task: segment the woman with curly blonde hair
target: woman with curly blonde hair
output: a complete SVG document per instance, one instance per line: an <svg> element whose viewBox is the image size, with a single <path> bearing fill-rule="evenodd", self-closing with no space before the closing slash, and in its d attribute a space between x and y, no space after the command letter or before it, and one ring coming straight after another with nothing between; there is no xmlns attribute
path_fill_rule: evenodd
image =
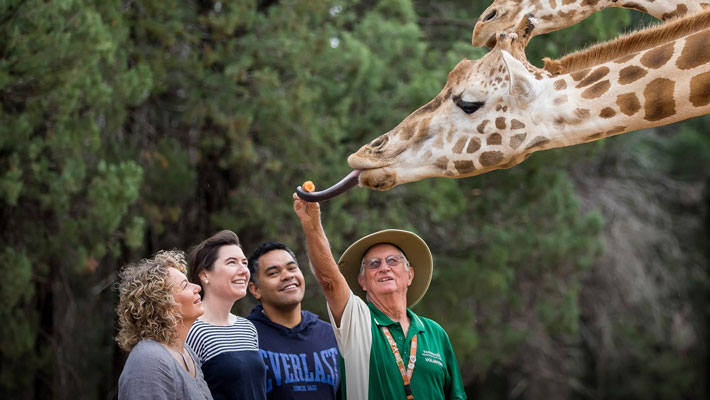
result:
<svg viewBox="0 0 710 400"><path fill-rule="evenodd" d="M176 250L158 252L155 256L124 267L120 273L118 315L119 333L116 340L122 349L130 352L119 380L118 400L149 399L213 399L200 368L195 362L196 356L184 341L191 326L204 311L201 304L200 286L189 282L186 276L186 264L184 254Z"/></svg>

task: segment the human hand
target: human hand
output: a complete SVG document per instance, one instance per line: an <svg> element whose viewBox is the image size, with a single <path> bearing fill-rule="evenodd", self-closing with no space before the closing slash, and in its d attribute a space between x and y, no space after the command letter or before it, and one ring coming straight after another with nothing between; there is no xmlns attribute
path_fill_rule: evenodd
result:
<svg viewBox="0 0 710 400"><path fill-rule="evenodd" d="M309 202L301 199L297 194L298 193L293 193L294 205L294 210L301 222L305 226L314 223L319 223L320 219L320 204L317 202Z"/></svg>

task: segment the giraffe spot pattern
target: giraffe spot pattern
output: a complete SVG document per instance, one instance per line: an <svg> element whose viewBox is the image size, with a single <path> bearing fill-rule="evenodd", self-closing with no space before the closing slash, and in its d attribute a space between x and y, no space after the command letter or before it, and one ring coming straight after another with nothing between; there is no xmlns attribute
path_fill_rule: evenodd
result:
<svg viewBox="0 0 710 400"><path fill-rule="evenodd" d="M706 72L698 75L692 78L690 82L690 95L689 99L692 105L697 107L704 106L710 104L710 72Z"/></svg>
<svg viewBox="0 0 710 400"><path fill-rule="evenodd" d="M468 75L467 71L470 65L471 65L470 61L468 62L461 62L448 74L447 79L447 83L452 83L452 86L456 86L460 84Z"/></svg>
<svg viewBox="0 0 710 400"><path fill-rule="evenodd" d="M673 54L673 43L669 43L648 51L641 57L640 62L645 66L652 69L656 69L666 64L670 59Z"/></svg>
<svg viewBox="0 0 710 400"><path fill-rule="evenodd" d="M568 97L565 95L564 95L554 99L553 102L555 105L560 105L565 103L568 101Z"/></svg>
<svg viewBox="0 0 710 400"><path fill-rule="evenodd" d="M597 98L607 92L610 87L610 83L609 80L604 80L593 85L587 89L583 93L582 91L581 97L587 99L592 99Z"/></svg>
<svg viewBox="0 0 710 400"><path fill-rule="evenodd" d="M641 107L640 102L638 98L635 93L628 93L617 96L616 104L618 105L621 112L629 116L634 114L639 111Z"/></svg>
<svg viewBox="0 0 710 400"><path fill-rule="evenodd" d="M688 10L688 9L685 5L681 4L679 4L673 12L665 13L661 16L661 19L665 21L672 18L678 17L685 16Z"/></svg>
<svg viewBox="0 0 710 400"><path fill-rule="evenodd" d="M599 132L585 137L583 140L584 142L588 142L597 140L603 137L604 135L604 133L603 132Z"/></svg>
<svg viewBox="0 0 710 400"><path fill-rule="evenodd" d="M617 126L612 129L606 132L606 136L614 135L622 133L625 131L626 131L627 127L625 126Z"/></svg>
<svg viewBox="0 0 710 400"><path fill-rule="evenodd" d="M567 88L567 84L565 80L564 79L560 79L556 81L555 81L553 86L555 90L560 91L558 90L563 90Z"/></svg>
<svg viewBox="0 0 710 400"><path fill-rule="evenodd" d="M407 118L407 122L403 125L400 131L401 136L404 141L409 141L416 132L417 124L416 122L412 121L412 117L418 113L416 112Z"/></svg>
<svg viewBox="0 0 710 400"><path fill-rule="evenodd" d="M622 64L634 58L638 53L633 53L635 54L628 55L614 60L614 62L618 64Z"/></svg>
<svg viewBox="0 0 710 400"><path fill-rule="evenodd" d="M657 121L671 116L675 114L675 101L673 97L675 84L672 80L661 78L657 78L649 83L644 90L645 112L644 120L653 121Z"/></svg>
<svg viewBox="0 0 710 400"><path fill-rule="evenodd" d="M581 88L590 85L595 82L596 82L608 74L610 70L607 66L602 66L594 71L582 80L580 82L575 88Z"/></svg>
<svg viewBox="0 0 710 400"><path fill-rule="evenodd" d="M483 134L486 126L490 121L488 120L484 120L476 128L479 133Z"/></svg>
<svg viewBox="0 0 710 400"><path fill-rule="evenodd" d="M530 150L534 148L543 146L549 142L550 140L544 137L540 136L536 137L529 143L525 149L526 150Z"/></svg>
<svg viewBox="0 0 710 400"><path fill-rule="evenodd" d="M454 161L454 165L455 169L460 173L458 174L467 174L471 172L475 171L475 167L473 161L467 160L464 160L460 161Z"/></svg>
<svg viewBox="0 0 710 400"><path fill-rule="evenodd" d="M549 0L549 4L551 9L555 9L557 6L556 1L554 0Z"/></svg>
<svg viewBox="0 0 710 400"><path fill-rule="evenodd" d="M424 140L428 138L430 133L430 125L432 118L430 117L422 120L418 127L417 133L413 143L416 144L420 143Z"/></svg>
<svg viewBox="0 0 710 400"><path fill-rule="evenodd" d="M694 34L688 37L685 42L685 45L676 63L679 68L684 70L693 68L710 62L710 45L707 44L710 42L710 30L705 30L705 31Z"/></svg>
<svg viewBox="0 0 710 400"><path fill-rule="evenodd" d="M487 145L500 145L502 142L502 136L498 133L493 133L487 137Z"/></svg>
<svg viewBox="0 0 710 400"><path fill-rule="evenodd" d="M599 115L602 118L608 119L616 115L616 111L613 109L609 107L606 107L602 109Z"/></svg>
<svg viewBox="0 0 710 400"><path fill-rule="evenodd" d="M482 166L488 167L493 166L499 163L503 158L503 153L499 151L489 151L481 154L479 160Z"/></svg>
<svg viewBox="0 0 710 400"><path fill-rule="evenodd" d="M647 70L637 66L633 65L623 68L619 73L619 84L625 85L633 82L643 77L647 74Z"/></svg>
<svg viewBox="0 0 710 400"><path fill-rule="evenodd" d="M621 133L627 130L625 126L616 126L616 127L608 131L604 132L600 132L587 136L582 140L585 142L589 142L597 140L606 137Z"/></svg>
<svg viewBox="0 0 710 400"><path fill-rule="evenodd" d="M467 141L467 137L462 137L457 140L457 141L452 150L453 154L461 154Z"/></svg>
<svg viewBox="0 0 710 400"><path fill-rule="evenodd" d="M567 5L572 4L576 2L576 0L563 0L562 3L563 5Z"/></svg>
<svg viewBox="0 0 710 400"><path fill-rule="evenodd" d="M512 119L511 122L511 128L512 130L521 129L525 127L525 124L522 122L516 119Z"/></svg>
<svg viewBox="0 0 710 400"><path fill-rule="evenodd" d="M643 13L648 13L647 9L644 7L638 4L631 2L624 4L623 7L626 8L637 10Z"/></svg>
<svg viewBox="0 0 710 400"><path fill-rule="evenodd" d="M478 150L481 146L481 142L478 138L474 137L472 138L471 138L466 149L466 152L470 154L471 153L473 153Z"/></svg>
<svg viewBox="0 0 710 400"><path fill-rule="evenodd" d="M447 133L446 140L446 142L450 143L453 139L457 131L454 125L455 124L450 124L450 127Z"/></svg>
<svg viewBox="0 0 710 400"><path fill-rule="evenodd" d="M443 101L443 95L439 95L426 104L422 106L410 115L415 116L428 113L431 113L435 111L439 108Z"/></svg>
<svg viewBox="0 0 710 400"><path fill-rule="evenodd" d="M591 114L589 110L588 109L584 109L577 108L574 112L575 115L577 120L576 122L578 123L589 118Z"/></svg>
<svg viewBox="0 0 710 400"><path fill-rule="evenodd" d="M495 121L496 128L501 129L501 130L506 128L506 122L504 117L497 117Z"/></svg>
<svg viewBox="0 0 710 400"><path fill-rule="evenodd" d="M575 81L579 81L582 79L589 73L590 69L586 69L584 70L578 71L570 74L570 77Z"/></svg>
<svg viewBox="0 0 710 400"><path fill-rule="evenodd" d="M436 167L441 170L446 170L448 167L448 157L442 156L443 157L439 157L435 162L435 167Z"/></svg>
<svg viewBox="0 0 710 400"><path fill-rule="evenodd" d="M594 6L601 0L583 0L581 4L582 7L593 6Z"/></svg>
<svg viewBox="0 0 710 400"><path fill-rule="evenodd" d="M527 136L527 133L521 133L523 134L518 134L511 137L509 145L512 149L517 149Z"/></svg>

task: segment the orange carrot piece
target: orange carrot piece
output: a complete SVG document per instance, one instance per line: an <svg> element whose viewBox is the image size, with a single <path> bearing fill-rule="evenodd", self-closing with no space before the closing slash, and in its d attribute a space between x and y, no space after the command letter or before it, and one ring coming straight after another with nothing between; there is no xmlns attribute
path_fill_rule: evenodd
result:
<svg viewBox="0 0 710 400"><path fill-rule="evenodd" d="M315 190L315 186L313 182L309 180L309 181L304 182L302 185L302 189L307 192L314 192Z"/></svg>

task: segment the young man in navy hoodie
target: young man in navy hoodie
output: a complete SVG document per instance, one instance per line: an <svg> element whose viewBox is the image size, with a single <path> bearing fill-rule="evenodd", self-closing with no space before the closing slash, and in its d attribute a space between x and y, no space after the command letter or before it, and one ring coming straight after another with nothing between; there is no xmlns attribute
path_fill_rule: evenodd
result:
<svg viewBox="0 0 710 400"><path fill-rule="evenodd" d="M340 399L340 383L337 344L330 324L318 319L317 315L301 309L301 302L304 296L305 284L303 275L297 263L295 255L285 244L278 242L266 242L258 247L249 258L248 267L251 273L249 291L260 302L247 318L253 323L258 332L260 353L267 367L266 391L268 399Z"/></svg>

